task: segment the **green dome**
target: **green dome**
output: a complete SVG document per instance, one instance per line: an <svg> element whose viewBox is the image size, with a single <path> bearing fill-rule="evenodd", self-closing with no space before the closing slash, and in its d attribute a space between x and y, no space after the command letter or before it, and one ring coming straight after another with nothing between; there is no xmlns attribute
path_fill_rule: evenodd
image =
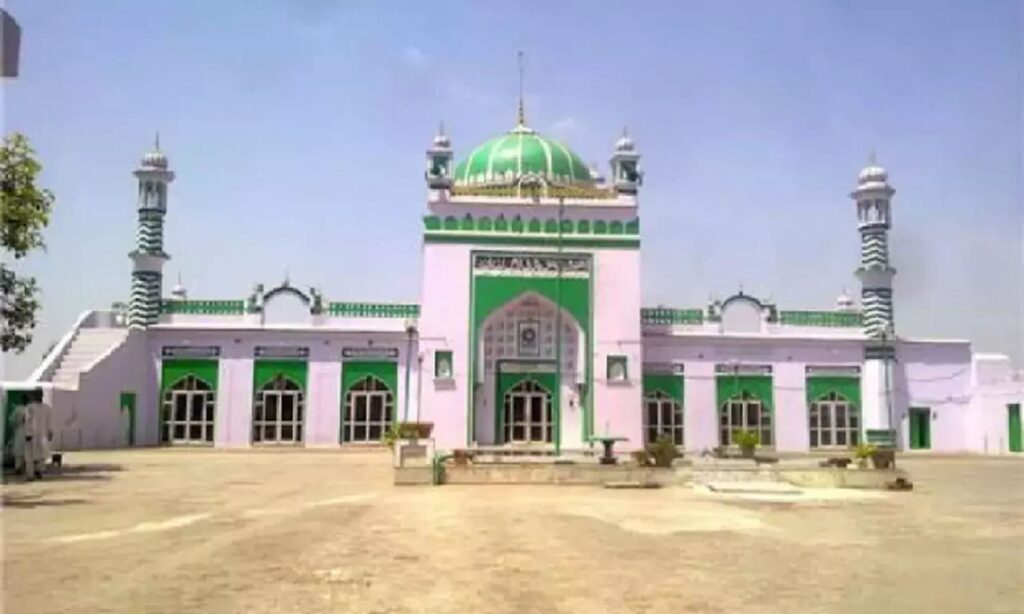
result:
<svg viewBox="0 0 1024 614"><path fill-rule="evenodd" d="M594 185L595 179L577 154L561 143L541 136L529 128L520 126L505 134L487 141L473 150L466 158L457 164L454 174L455 186L484 185L514 185L525 176L541 176L549 183L568 185Z"/></svg>

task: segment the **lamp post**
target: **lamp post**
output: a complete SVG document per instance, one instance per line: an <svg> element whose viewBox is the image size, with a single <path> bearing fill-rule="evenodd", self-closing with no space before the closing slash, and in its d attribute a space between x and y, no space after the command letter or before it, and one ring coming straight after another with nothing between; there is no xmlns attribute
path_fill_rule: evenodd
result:
<svg viewBox="0 0 1024 614"><path fill-rule="evenodd" d="M408 422L410 391L410 375L412 359L412 355L413 339L417 331L415 321L409 320L406 325L407 340L406 357L404 384L403 422Z"/></svg>
<svg viewBox="0 0 1024 614"><path fill-rule="evenodd" d="M562 258L562 227L564 216L564 198L559 196L558 203L557 254L556 290L555 335L556 351L555 355L556 369L556 383L555 387L558 404L558 410L556 415L555 450L556 455L560 455L562 396L562 306L561 302L562 270L563 265Z"/></svg>

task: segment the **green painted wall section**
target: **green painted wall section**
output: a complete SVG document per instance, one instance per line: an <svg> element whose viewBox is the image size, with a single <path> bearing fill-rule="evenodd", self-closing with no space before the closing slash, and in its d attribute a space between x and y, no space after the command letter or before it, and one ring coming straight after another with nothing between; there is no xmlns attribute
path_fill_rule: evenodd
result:
<svg viewBox="0 0 1024 614"><path fill-rule="evenodd" d="M1020 404L1010 404L1007 406L1008 416L1008 427L1009 431L1008 438L1010 452L1020 452L1024 451L1024 446L1022 428Z"/></svg>
<svg viewBox="0 0 1024 614"><path fill-rule="evenodd" d="M931 437L930 438L931 422L931 413L930 408L918 407L911 407L908 412L909 426L909 445L910 449L930 449Z"/></svg>
<svg viewBox="0 0 1024 614"><path fill-rule="evenodd" d="M717 405L720 412L723 403L730 398L741 394L745 392L760 400L769 411L773 412L774 407L773 400L773 381L771 376L753 375L717 375Z"/></svg>
<svg viewBox="0 0 1024 614"><path fill-rule="evenodd" d="M535 292L556 303L559 299L558 280L553 278L507 277L477 276L474 281L474 329L478 329L481 324L493 311L526 292ZM562 278L560 305L573 316L589 338L590 312L590 285L588 279L572 279Z"/></svg>
<svg viewBox="0 0 1024 614"><path fill-rule="evenodd" d="M216 391L218 383L218 361L203 359L171 359L162 361L161 390L161 404L164 393L185 376L191 375L211 386L212 390Z"/></svg>
<svg viewBox="0 0 1024 614"><path fill-rule="evenodd" d="M643 392L645 396L652 394L656 391L659 391L678 401L682 405L684 401L684 379L682 375L664 374L643 374Z"/></svg>
<svg viewBox="0 0 1024 614"><path fill-rule="evenodd" d="M505 420L504 396L507 391L521 382L532 380L552 394L552 408L554 424L552 432L556 441L560 434L560 402L559 395L555 393L557 388L556 373L499 373L496 384L495 402L498 409L495 424L495 441L503 443L503 431Z"/></svg>
<svg viewBox="0 0 1024 614"><path fill-rule="evenodd" d="M538 278L495 277L480 275L472 277L472 320L469 325L470 353L470 382L476 382L477 340L481 324L493 311L526 292L535 292L560 305L575 318L586 336L587 350L586 354L585 375L588 390L583 409L584 413L581 426L583 440L587 439L593 431L593 345L590 279L562 279L559 299L558 279ZM473 414L475 387L471 385L467 391L468 414L467 419L467 444L472 441L475 418Z"/></svg>
<svg viewBox="0 0 1024 614"><path fill-rule="evenodd" d="M303 360L256 360L254 364L254 391L259 391L279 375L295 382L303 391L307 391L307 379L308 363Z"/></svg>
<svg viewBox="0 0 1024 614"><path fill-rule="evenodd" d="M367 376L373 376L384 382L394 395L397 404L397 363L392 361L344 361L342 368L342 404L345 396L353 385Z"/></svg>
<svg viewBox="0 0 1024 614"><path fill-rule="evenodd" d="M119 398L119 407L121 412L127 412L129 417L129 423L127 431L128 446L134 446L135 442L136 406L136 392L121 392Z"/></svg>
<svg viewBox="0 0 1024 614"><path fill-rule="evenodd" d="M861 393L860 378L853 376L809 376L806 380L806 393L808 406L831 392L835 392L859 409L861 405Z"/></svg>
<svg viewBox="0 0 1024 614"><path fill-rule="evenodd" d="M26 404L29 396L32 391L28 390L7 390L4 411L5 428L4 433L4 445L7 446L13 440L14 426L13 420L14 418L14 410L19 406Z"/></svg>

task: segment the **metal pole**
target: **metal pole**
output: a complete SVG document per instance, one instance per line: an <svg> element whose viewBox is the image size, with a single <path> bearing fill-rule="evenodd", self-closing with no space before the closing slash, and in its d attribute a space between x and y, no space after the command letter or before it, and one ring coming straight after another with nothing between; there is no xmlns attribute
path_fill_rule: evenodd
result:
<svg viewBox="0 0 1024 614"><path fill-rule="evenodd" d="M411 323L406 328L407 336L407 344L404 385L404 397L403 422L408 422L410 387L410 372L412 357L412 342L415 328Z"/></svg>
<svg viewBox="0 0 1024 614"><path fill-rule="evenodd" d="M558 402L558 411L556 417L555 449L556 455L560 454L561 447L560 442L561 437L562 387L562 314L561 296L562 274L562 226L564 215L564 198L559 197L558 210L557 257L556 298L556 389L556 398Z"/></svg>

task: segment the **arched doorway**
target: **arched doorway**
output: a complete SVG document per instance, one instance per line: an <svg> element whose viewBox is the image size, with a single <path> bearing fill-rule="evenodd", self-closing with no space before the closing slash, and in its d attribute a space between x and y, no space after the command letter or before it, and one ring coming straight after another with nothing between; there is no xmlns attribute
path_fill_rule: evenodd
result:
<svg viewBox="0 0 1024 614"><path fill-rule="evenodd" d="M676 446L683 446L685 441L683 408L680 402L659 389L645 394L644 430L646 443L653 443L660 437L664 435L669 437Z"/></svg>
<svg viewBox="0 0 1024 614"><path fill-rule="evenodd" d="M774 446L772 435L772 416L770 410L761 399L748 392L744 391L727 399L720 407L720 444L724 446L736 445L736 435L742 431L752 431L758 434L760 445L765 446Z"/></svg>
<svg viewBox="0 0 1024 614"><path fill-rule="evenodd" d="M351 385L346 393L342 429L342 443L365 443L380 442L395 419L395 397L393 392L383 380L369 374Z"/></svg>
<svg viewBox="0 0 1024 614"><path fill-rule="evenodd" d="M515 444L553 443L554 434L554 417L552 409L552 393L533 379L527 379L520 382L505 392L502 405L504 414L503 443Z"/></svg>
<svg viewBox="0 0 1024 614"><path fill-rule="evenodd" d="M858 408L843 396L833 390L811 403L809 407L809 438L810 448L849 447L855 446L859 443L860 419Z"/></svg>
<svg viewBox="0 0 1024 614"><path fill-rule="evenodd" d="M214 417L216 401L216 391L211 384L193 375L187 375L175 381L163 394L161 442L172 444L212 444L214 436Z"/></svg>
<svg viewBox="0 0 1024 614"><path fill-rule="evenodd" d="M474 435L477 442L498 445L516 443L553 443L563 432L562 445L580 445L587 367L585 334L576 319L564 308L559 310L553 300L529 290L495 310L482 322L477 339L475 376L480 385L474 397ZM524 412L541 412L536 420L520 420ZM538 390L518 389L526 380ZM545 393L548 399L542 403L539 399Z"/></svg>
<svg viewBox="0 0 1024 614"><path fill-rule="evenodd" d="M295 444L303 442L304 393L299 383L286 376L278 374L259 389L255 394L253 420L253 444Z"/></svg>

